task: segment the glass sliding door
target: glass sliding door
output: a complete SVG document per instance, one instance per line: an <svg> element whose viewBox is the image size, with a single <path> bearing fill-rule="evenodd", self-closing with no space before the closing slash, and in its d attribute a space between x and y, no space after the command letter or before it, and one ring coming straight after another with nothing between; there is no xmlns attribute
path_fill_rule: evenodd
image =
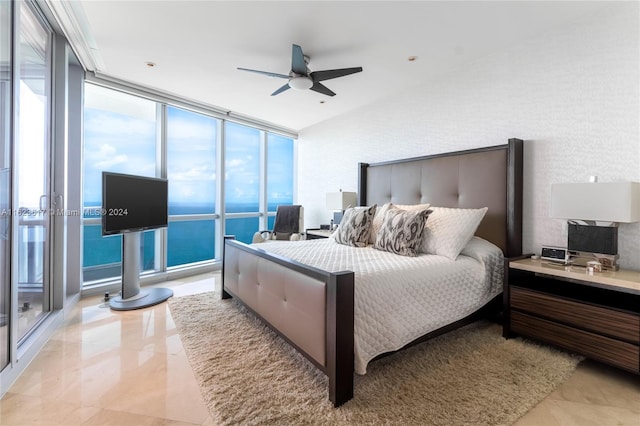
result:
<svg viewBox="0 0 640 426"><path fill-rule="evenodd" d="M10 278L11 218L11 178L11 143L11 68L12 64L11 55L11 33L12 29L11 10L12 3L8 0L0 0L0 371L6 367L9 361Z"/></svg>
<svg viewBox="0 0 640 426"><path fill-rule="evenodd" d="M50 310L49 256L49 234L50 134L51 77L50 73L52 34L43 24L39 17L26 2L15 2L19 6L16 51L16 111L14 145L15 168L14 175L14 205L13 226L14 248L17 252L17 267L14 271L14 284L17 280L18 293L17 306L12 309L18 309L18 341L22 340L44 317Z"/></svg>

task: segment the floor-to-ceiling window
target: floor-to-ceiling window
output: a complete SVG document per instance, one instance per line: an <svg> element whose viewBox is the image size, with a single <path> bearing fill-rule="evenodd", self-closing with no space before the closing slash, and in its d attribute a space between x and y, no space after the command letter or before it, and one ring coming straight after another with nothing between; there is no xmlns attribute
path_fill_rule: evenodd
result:
<svg viewBox="0 0 640 426"><path fill-rule="evenodd" d="M219 119L173 107L167 107L167 177L169 181L169 216L167 255L167 266L171 267L215 259L215 245L216 195L216 154L218 127Z"/></svg>
<svg viewBox="0 0 640 426"><path fill-rule="evenodd" d="M157 176L157 106L155 102L87 83L85 87L84 112L84 170L83 193L84 214L83 239L83 265L84 281L90 281L118 277L121 273L122 237L118 235L103 237L101 225L102 183L102 172L107 171L153 177ZM143 253L142 262L143 271L155 270L158 253L156 253L156 231L145 231L141 239Z"/></svg>
<svg viewBox="0 0 640 426"><path fill-rule="evenodd" d="M12 29L11 10L12 2L4 0L0 0L0 371L9 363L9 343L10 275L11 207L11 124L11 71L12 67L11 50L11 39Z"/></svg>
<svg viewBox="0 0 640 426"><path fill-rule="evenodd" d="M86 82L84 116L84 161L83 274L85 284L115 278L120 275L122 253L120 236L106 237L101 236L101 171L109 171L167 178L169 182L169 225L167 230L149 231L143 242L146 271L167 271L193 267L219 258L222 233L235 235L240 241L251 242L254 232L272 225L277 205L294 203L294 139L228 120L204 109L189 109Z"/></svg>
<svg viewBox="0 0 640 426"><path fill-rule="evenodd" d="M225 212L226 216L225 233L229 235L233 235L239 240L245 242L251 242L254 233L259 230L260 198L260 168L261 158L260 139L261 135L258 129L226 121L224 146L225 154Z"/></svg>
<svg viewBox="0 0 640 426"><path fill-rule="evenodd" d="M293 204L294 196L294 148L293 139L273 134L267 134L267 204L269 212L275 212L278 205L289 205ZM270 215L268 219L268 229L272 229L275 217L275 215Z"/></svg>

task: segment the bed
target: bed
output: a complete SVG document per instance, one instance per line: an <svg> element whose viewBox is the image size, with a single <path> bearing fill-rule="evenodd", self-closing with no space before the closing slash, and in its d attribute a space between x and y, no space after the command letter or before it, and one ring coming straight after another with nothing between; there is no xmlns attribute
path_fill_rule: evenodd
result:
<svg viewBox="0 0 640 426"><path fill-rule="evenodd" d="M264 245L247 245L226 236L224 244L222 298L232 297L259 317L328 376L330 401L337 407L353 397L353 372L364 373L368 362L381 356L436 336L476 320L488 310L500 307L499 286L495 277L487 276L488 289L484 290L482 302L465 308L468 312L452 314L442 322L429 318L430 324L417 335L415 327L400 339L394 339L395 331L387 334L373 329L384 343L376 348L376 338L362 338L362 325L375 321L375 317L362 318L363 290L365 276L375 280L394 273L366 266L370 256L379 256L376 249L344 247L330 240L298 242L277 242ZM428 203L432 206L465 209L488 208L472 241L455 263L486 263L494 275L505 273L490 247L497 248L498 256L511 257L520 255L522 247L522 140L511 139L505 145L374 164L360 164L358 204L364 206L393 204L410 205ZM403 299L403 289L413 278L397 278L398 287L388 291L382 299ZM435 267L446 275L449 263L433 255L427 263L442 263ZM356 260L329 262L330 253L347 258L357 255ZM408 260L398 258L400 269L412 267ZM393 304L379 310L409 310ZM456 284L460 281L453 271L448 281ZM352 265L351 270L341 270L341 265ZM387 253L390 259L405 257ZM403 319L391 318L390 322L397 323ZM421 271L417 270L412 273L418 277ZM372 262L387 263L384 259ZM458 296L459 291L449 287Z"/></svg>

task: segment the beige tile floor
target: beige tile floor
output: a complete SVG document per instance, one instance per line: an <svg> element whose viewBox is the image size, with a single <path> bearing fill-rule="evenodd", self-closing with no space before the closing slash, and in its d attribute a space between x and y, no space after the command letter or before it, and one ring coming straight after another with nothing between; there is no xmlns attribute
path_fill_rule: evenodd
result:
<svg viewBox="0 0 640 426"><path fill-rule="evenodd" d="M0 402L0 426L25 425L214 425L205 406L166 303L141 310L125 312L114 312L104 306L99 297L82 300L49 342ZM640 378L593 362L583 362L570 379L517 422L516 426L561 425L621 425L640 426ZM175 297L212 290L219 281L219 274L207 274L162 284L173 289Z"/></svg>

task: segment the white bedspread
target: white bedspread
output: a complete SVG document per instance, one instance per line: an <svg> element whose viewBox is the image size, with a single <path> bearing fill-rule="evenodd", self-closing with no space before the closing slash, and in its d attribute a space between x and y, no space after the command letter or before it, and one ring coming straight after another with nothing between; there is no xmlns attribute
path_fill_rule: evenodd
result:
<svg viewBox="0 0 640 426"><path fill-rule="evenodd" d="M422 335L463 318L480 308L502 291L503 267L503 257L500 248L475 236L455 262L441 256L421 254L417 257L407 257L373 249L371 245L363 249L338 244L331 238L295 242L275 241L259 244L260 248L330 272L351 271L355 273L354 339L355 359L355 372L365 375L368 362L380 354L399 349Z"/></svg>

